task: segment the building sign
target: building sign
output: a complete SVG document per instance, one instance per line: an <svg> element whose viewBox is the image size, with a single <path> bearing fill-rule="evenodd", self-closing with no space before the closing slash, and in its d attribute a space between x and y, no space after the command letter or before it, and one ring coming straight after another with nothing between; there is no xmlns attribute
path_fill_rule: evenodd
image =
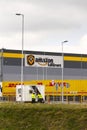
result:
<svg viewBox="0 0 87 130"><path fill-rule="evenodd" d="M55 56L41 55L27 54L25 56L25 66L29 66L36 67L34 66L39 67L55 67L62 68L63 64L62 61L63 63L62 58L62 56Z"/></svg>
<svg viewBox="0 0 87 130"><path fill-rule="evenodd" d="M56 82L53 80L49 82L49 86L62 87L62 82ZM70 84L66 82L63 82L63 87L69 88L70 86Z"/></svg>

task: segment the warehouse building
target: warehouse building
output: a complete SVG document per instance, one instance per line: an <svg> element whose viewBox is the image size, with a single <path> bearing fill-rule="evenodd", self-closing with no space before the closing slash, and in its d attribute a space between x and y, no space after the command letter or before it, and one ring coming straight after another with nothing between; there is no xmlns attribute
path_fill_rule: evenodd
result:
<svg viewBox="0 0 87 130"><path fill-rule="evenodd" d="M19 50L14 50L6 49L2 48L1 50L0 48L0 86L1 96L5 97L9 97L9 99L13 99L11 98L15 97L16 91L16 85L21 84L21 62L23 59L23 84L26 85L30 84L31 85L41 84L45 85L45 94L46 100L52 100L56 101L56 100L60 101L61 99L62 78L62 67L63 69L63 92L64 100L67 101L78 101L82 102L87 100L87 55L85 54L78 54L64 53L64 56L62 56L62 53L45 52L35 51L24 51L22 56L22 52Z"/></svg>

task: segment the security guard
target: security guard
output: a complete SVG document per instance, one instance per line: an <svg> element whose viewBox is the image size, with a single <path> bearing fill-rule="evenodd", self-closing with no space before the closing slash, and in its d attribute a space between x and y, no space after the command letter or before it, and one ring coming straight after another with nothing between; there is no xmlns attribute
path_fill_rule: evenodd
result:
<svg viewBox="0 0 87 130"><path fill-rule="evenodd" d="M36 97L35 93L33 92L31 96L32 98L32 103L35 103Z"/></svg>

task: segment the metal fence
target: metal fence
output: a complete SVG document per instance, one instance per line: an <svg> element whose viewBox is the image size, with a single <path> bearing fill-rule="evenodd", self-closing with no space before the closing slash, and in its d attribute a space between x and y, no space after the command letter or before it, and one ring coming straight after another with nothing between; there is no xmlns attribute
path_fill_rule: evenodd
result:
<svg viewBox="0 0 87 130"><path fill-rule="evenodd" d="M63 102L66 103L87 103L87 96L64 96L64 98ZM45 97L45 102L48 103L61 103L62 101L61 100L61 96L58 96L48 95L46 96ZM15 102L16 101L16 97L14 96L2 96L4 97L0 97L0 102Z"/></svg>
<svg viewBox="0 0 87 130"><path fill-rule="evenodd" d="M83 96L79 95L80 96L64 96L63 98L63 102L66 103L87 103L87 96ZM50 95L46 96L46 102L51 103L49 102L54 103L58 103L62 102L61 96L53 96Z"/></svg>

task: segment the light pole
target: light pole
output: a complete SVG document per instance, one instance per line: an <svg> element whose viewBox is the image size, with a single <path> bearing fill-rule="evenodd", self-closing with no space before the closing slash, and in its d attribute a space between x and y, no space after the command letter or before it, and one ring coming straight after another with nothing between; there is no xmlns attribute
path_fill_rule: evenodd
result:
<svg viewBox="0 0 87 130"><path fill-rule="evenodd" d="M21 101L23 101L23 99L22 95L23 93L22 94L23 91L23 56L24 44L24 14L19 13L15 14L18 16L22 16L22 52L21 65Z"/></svg>
<svg viewBox="0 0 87 130"><path fill-rule="evenodd" d="M64 74L64 57L63 48L63 44L69 41L66 40L61 43L62 47L62 80L61 93L61 98L62 104L64 101L64 97L63 86Z"/></svg>

